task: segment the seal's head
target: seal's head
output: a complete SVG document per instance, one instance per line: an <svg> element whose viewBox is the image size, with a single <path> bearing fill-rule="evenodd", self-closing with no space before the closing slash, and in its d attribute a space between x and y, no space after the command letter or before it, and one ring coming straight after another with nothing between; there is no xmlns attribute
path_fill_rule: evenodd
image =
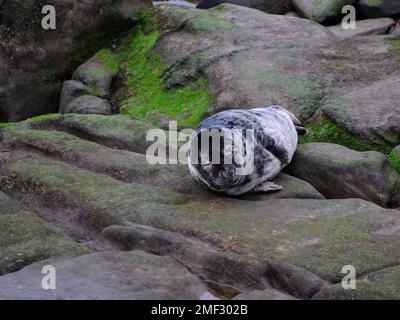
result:
<svg viewBox="0 0 400 320"><path fill-rule="evenodd" d="M244 175L240 174L240 170L245 162L246 152L243 146L243 138L240 132L237 130L222 128L209 128L197 131L193 134L190 142L189 157L189 168L193 176L199 181L211 189L218 192L223 192L241 184L245 178Z"/></svg>

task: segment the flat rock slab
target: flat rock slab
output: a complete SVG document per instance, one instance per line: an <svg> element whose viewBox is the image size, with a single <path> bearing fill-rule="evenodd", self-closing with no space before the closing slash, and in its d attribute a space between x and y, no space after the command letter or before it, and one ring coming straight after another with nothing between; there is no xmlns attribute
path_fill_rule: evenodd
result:
<svg viewBox="0 0 400 320"><path fill-rule="evenodd" d="M390 18L377 18L379 19L374 19L360 20L356 22L356 29L344 29L341 24L333 26L327 28L334 33L342 39L346 39L351 38L356 36L360 36L376 34L385 34L390 28L394 24L394 20Z"/></svg>
<svg viewBox="0 0 400 320"><path fill-rule="evenodd" d="M65 234L58 228L53 226L4 194L0 192L0 275L7 273L16 271L27 265L40 260L61 255L73 256L85 253L88 250L74 241Z"/></svg>
<svg viewBox="0 0 400 320"><path fill-rule="evenodd" d="M343 288L341 283L334 285L324 287L313 299L334 300L398 300L400 295L400 267L394 266L371 273L365 276L357 277L355 289L350 289L346 290Z"/></svg>
<svg viewBox="0 0 400 320"><path fill-rule="evenodd" d="M207 290L200 280L195 277L180 264L168 257L162 257L149 254L139 251L126 252L110 251L81 256L73 259L63 259L44 261L29 266L15 273L0 277L0 299L13 300L100 300L189 300L198 299ZM43 290L41 281L44 276L41 272L44 265L52 265L56 271L56 290Z"/></svg>

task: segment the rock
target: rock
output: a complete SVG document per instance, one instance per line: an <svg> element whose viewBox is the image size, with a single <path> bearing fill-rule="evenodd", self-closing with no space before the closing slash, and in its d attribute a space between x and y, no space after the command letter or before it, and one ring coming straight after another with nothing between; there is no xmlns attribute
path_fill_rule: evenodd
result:
<svg viewBox="0 0 400 320"><path fill-rule="evenodd" d="M202 0L198 3L197 8L202 9L207 9L212 8L220 4L225 3L229 3L233 4L247 7L252 8L273 14L284 14L293 10L292 2L289 0L281 0L283 1L275 0L217 0Z"/></svg>
<svg viewBox="0 0 400 320"><path fill-rule="evenodd" d="M396 171L392 168L386 156L376 151L358 152L339 145L323 143L311 143L307 144L299 145L291 164L285 169L288 173L306 181L312 185L327 198L335 199L346 198L359 198L374 202L382 206L391 206L393 197L396 189L396 184L400 178Z"/></svg>
<svg viewBox="0 0 400 320"><path fill-rule="evenodd" d="M312 185L305 181L286 174L281 172L273 181L284 188L281 191L272 193L262 194L254 193L256 194L246 194L241 196L240 199L255 200L263 200L275 198L286 199L294 198L301 199L324 199L324 196L313 187Z"/></svg>
<svg viewBox="0 0 400 320"><path fill-rule="evenodd" d="M44 3L55 7L57 16L56 30L44 30L41 26L41 22L44 16L41 11L44 5L42 0L25 1L3 0L0 5L2 20L0 28L0 110L1 117L0 121L18 121L33 116L57 111L60 86L66 75L114 38L132 26L132 17L136 11L151 7L151 2L146 0L120 0L111 2L104 0L52 0Z"/></svg>
<svg viewBox="0 0 400 320"><path fill-rule="evenodd" d="M61 162L39 156L33 157L20 152L13 151L7 162L0 167L2 179L0 187L10 186L8 193L17 198L30 196L35 199L46 199L46 206L58 207L62 204L64 208L81 208L77 212L80 223L87 224L99 231L111 225L139 224L194 236L198 239L206 240L218 248L228 251L233 251L247 261L249 257L262 261L275 261L289 264L314 274L325 281L338 281L343 277L341 270L343 266L349 264L354 265L360 274L400 261L398 249L400 238L395 229L387 227L398 224L398 210L388 210L360 199L332 200L294 199L275 199L263 201L246 201L215 196L205 201L192 196L179 193L167 188L160 188L135 182L127 183L114 179L107 175L100 174ZM227 268L219 255L213 261L223 268ZM237 274L248 275L239 270Z"/></svg>
<svg viewBox="0 0 400 320"><path fill-rule="evenodd" d="M345 39L357 36L376 34L385 34L390 28L394 24L394 20L390 18L380 18L376 19L372 19L362 20L357 21L356 29L343 29L341 24L333 26L327 28L341 38Z"/></svg>
<svg viewBox="0 0 400 320"><path fill-rule="evenodd" d="M341 128L372 145L391 146L392 148L400 144L400 111L398 107L398 101L400 101L400 76L393 76L374 83L370 86L350 92L338 98L330 100L322 109L324 114Z"/></svg>
<svg viewBox="0 0 400 320"><path fill-rule="evenodd" d="M192 8L196 7L196 3L195 5L194 3L180 0L172 0L170 1L153 1L153 6L166 5L174 5L183 6L192 7Z"/></svg>
<svg viewBox="0 0 400 320"><path fill-rule="evenodd" d="M78 97L89 94L89 92L86 86L81 82L73 80L69 80L69 81L64 82L63 86L61 90L60 104L60 108L59 112L61 113L65 113L65 107L73 100Z"/></svg>
<svg viewBox="0 0 400 320"><path fill-rule="evenodd" d="M87 85L91 90L92 95L102 98L110 98L110 89L113 79L117 73L117 68L113 69L109 67L103 65L98 57L95 56L77 68L73 74L72 79L83 83Z"/></svg>
<svg viewBox="0 0 400 320"><path fill-rule="evenodd" d="M324 287L313 299L318 300L398 300L400 293L399 289L400 287L400 267L396 266L382 269L362 276L356 280L356 289L352 290L353 289L344 290L341 283Z"/></svg>
<svg viewBox="0 0 400 320"><path fill-rule="evenodd" d="M399 38L400 40L400 24L399 22L394 26L392 27L389 33L392 36L396 38Z"/></svg>
<svg viewBox="0 0 400 320"><path fill-rule="evenodd" d="M321 289L324 284L324 281L318 277L316 275L296 267L288 264L276 263L273 262L268 265L267 275L269 279L271 284L276 288L281 290L285 292L289 292L293 296L304 299L310 299L314 295Z"/></svg>
<svg viewBox="0 0 400 320"><path fill-rule="evenodd" d="M170 258L157 256L138 251L126 252L106 251L82 256L72 259L59 259L40 262L27 267L16 273L0 277L0 299L15 300L115 300L197 300L207 290L202 283L180 264ZM55 267L57 274L56 290L42 290L41 281L37 281L44 265L51 265Z"/></svg>
<svg viewBox="0 0 400 320"><path fill-rule="evenodd" d="M299 18L301 16L295 11L291 11L285 14L287 16L295 17Z"/></svg>
<svg viewBox="0 0 400 320"><path fill-rule="evenodd" d="M107 100L99 98L94 96L88 95L83 95L73 100L68 104L64 107L63 113L70 113L87 114L91 114L112 115L112 106Z"/></svg>
<svg viewBox="0 0 400 320"><path fill-rule="evenodd" d="M366 0L359 0L356 5L357 13L364 17L369 18L385 17L394 16L400 14L400 3L396 0L378 0L374 1Z"/></svg>
<svg viewBox="0 0 400 320"><path fill-rule="evenodd" d="M234 298L234 300L294 300L294 298L288 295L278 291L274 289L268 289L266 290L256 290L247 292L239 295Z"/></svg>
<svg viewBox="0 0 400 320"><path fill-rule="evenodd" d="M58 228L51 225L39 217L17 202L0 192L0 275L17 271L23 267L37 261L56 256L73 256L85 253L87 251L85 247L75 242Z"/></svg>
<svg viewBox="0 0 400 320"><path fill-rule="evenodd" d="M322 0L318 1L310 0L293 0L293 3L299 13L303 16L319 23L323 23L335 20L341 16L342 12L342 8L346 5L350 5L354 4L357 0Z"/></svg>
<svg viewBox="0 0 400 320"><path fill-rule="evenodd" d="M383 79L385 75L400 67L400 48L389 37L377 36L359 37L353 41L343 42L339 45L340 38L325 28L309 20L280 15L271 15L249 8L228 4L222 4L212 9L202 10L176 6L163 6L155 8L152 16L160 27L157 32L161 33L156 42L157 34L152 33L152 37L138 36L139 32L130 40L148 43L149 49L141 52L141 56L157 56L159 65L154 66L154 60L141 60L136 67L127 61L121 61L121 73L129 75L129 70L146 67L157 69L153 76L161 80L159 85L151 88L155 98L142 104L141 95L133 94L130 86L125 86L126 96L120 104L124 112L143 117L147 111L158 110L162 113L164 106L160 99L166 93L171 93L166 98L176 99L175 93L178 88L192 92L202 78L207 78L207 93L205 99L209 101L206 105L194 109L201 119L223 110L235 108L249 108L279 104L296 114L303 121L310 118L324 103L330 97L339 97L352 90L357 90ZM179 119L182 114L192 113L186 109L179 112L182 106L178 104L173 109L178 111L172 117ZM134 111L143 108L143 115ZM135 79L128 76L128 80L135 82ZM199 122L195 122L190 125L194 126Z"/></svg>

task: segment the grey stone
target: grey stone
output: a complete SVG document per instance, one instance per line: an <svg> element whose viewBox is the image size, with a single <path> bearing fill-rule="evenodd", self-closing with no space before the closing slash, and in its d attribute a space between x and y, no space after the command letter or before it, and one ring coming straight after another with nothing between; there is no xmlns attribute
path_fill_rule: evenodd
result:
<svg viewBox="0 0 400 320"><path fill-rule="evenodd" d="M60 103L60 107L59 112L61 113L65 113L65 108L71 101L80 96L84 95L88 95L89 93L86 86L81 82L73 80L69 80L69 81L64 82L63 86L61 90Z"/></svg>
<svg viewBox="0 0 400 320"><path fill-rule="evenodd" d="M342 12L342 8L346 5L350 5L354 4L357 0L321 0L317 1L311 0L293 0L293 3L299 13L303 16L316 22L323 23L329 20L336 19L341 16Z"/></svg>
<svg viewBox="0 0 400 320"><path fill-rule="evenodd" d="M19 272L0 277L0 299L23 300L80 300L84 299L93 300L166 300L170 299L177 300L189 300L198 299L207 290L200 280L195 277L180 264L170 258L157 256L138 251L126 252L106 251L82 256L72 259L59 259L40 262L26 267ZM56 290L43 290L41 283L42 276L41 271L44 265L52 265L56 271Z"/></svg>
<svg viewBox="0 0 400 320"><path fill-rule="evenodd" d="M396 171L391 167L386 155L375 151L362 152L358 152L339 145L324 143L311 143L307 144L299 145L291 164L285 169L288 173L306 181L312 185L327 198L361 198L378 204L382 206L391 206L392 198L394 196L396 185L400 178Z"/></svg>
<svg viewBox="0 0 400 320"><path fill-rule="evenodd" d="M256 9L269 13L274 14L284 14L293 10L293 8L291 0L202 0L198 3L197 8L202 9L207 9L212 8L220 4L225 3L229 3Z"/></svg>
<svg viewBox="0 0 400 320"><path fill-rule="evenodd" d="M0 121L18 121L37 115L56 112L58 108L60 87L65 78L65 74L70 72L99 49L108 44L109 41L131 27L134 19L134 13L142 9L151 7L151 0L119 0L111 2L107 0L48 0L45 4L55 6L57 14L57 30L42 30L41 23L44 16L40 13L44 4L42 0L25 1L21 0L3 0L0 5L2 20L0 28ZM90 38L93 34L99 37L96 44Z"/></svg>
<svg viewBox="0 0 400 320"><path fill-rule="evenodd" d="M107 100L103 99L93 96L88 95L84 95L77 98L73 100L64 108L63 113L70 113L89 114L93 114L112 115L112 106Z"/></svg>
<svg viewBox="0 0 400 320"><path fill-rule="evenodd" d="M356 6L357 12L364 17L370 18L383 17L394 16L400 14L400 2L397 0L377 0L373 1L367 0L360 0Z"/></svg>
<svg viewBox="0 0 400 320"><path fill-rule="evenodd" d="M356 29L343 29L341 24L333 26L327 28L341 38L345 39L354 37L355 36L359 36L375 34L385 34L390 28L394 24L394 20L390 18L379 18L375 19L360 20L356 22Z"/></svg>

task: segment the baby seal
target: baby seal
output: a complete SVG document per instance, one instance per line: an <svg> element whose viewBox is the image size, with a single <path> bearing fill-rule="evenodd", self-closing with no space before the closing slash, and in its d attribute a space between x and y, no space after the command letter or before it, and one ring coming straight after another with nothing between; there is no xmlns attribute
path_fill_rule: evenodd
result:
<svg viewBox="0 0 400 320"><path fill-rule="evenodd" d="M290 163L296 149L298 141L298 133L303 134L307 130L299 126L300 122L293 114L279 106L271 106L246 110L237 109L220 112L206 119L196 128L191 137L189 144L188 163L190 171L197 181L213 191L227 195L236 196L251 192L270 192L282 190L282 187L270 181L278 175L285 166Z"/></svg>

